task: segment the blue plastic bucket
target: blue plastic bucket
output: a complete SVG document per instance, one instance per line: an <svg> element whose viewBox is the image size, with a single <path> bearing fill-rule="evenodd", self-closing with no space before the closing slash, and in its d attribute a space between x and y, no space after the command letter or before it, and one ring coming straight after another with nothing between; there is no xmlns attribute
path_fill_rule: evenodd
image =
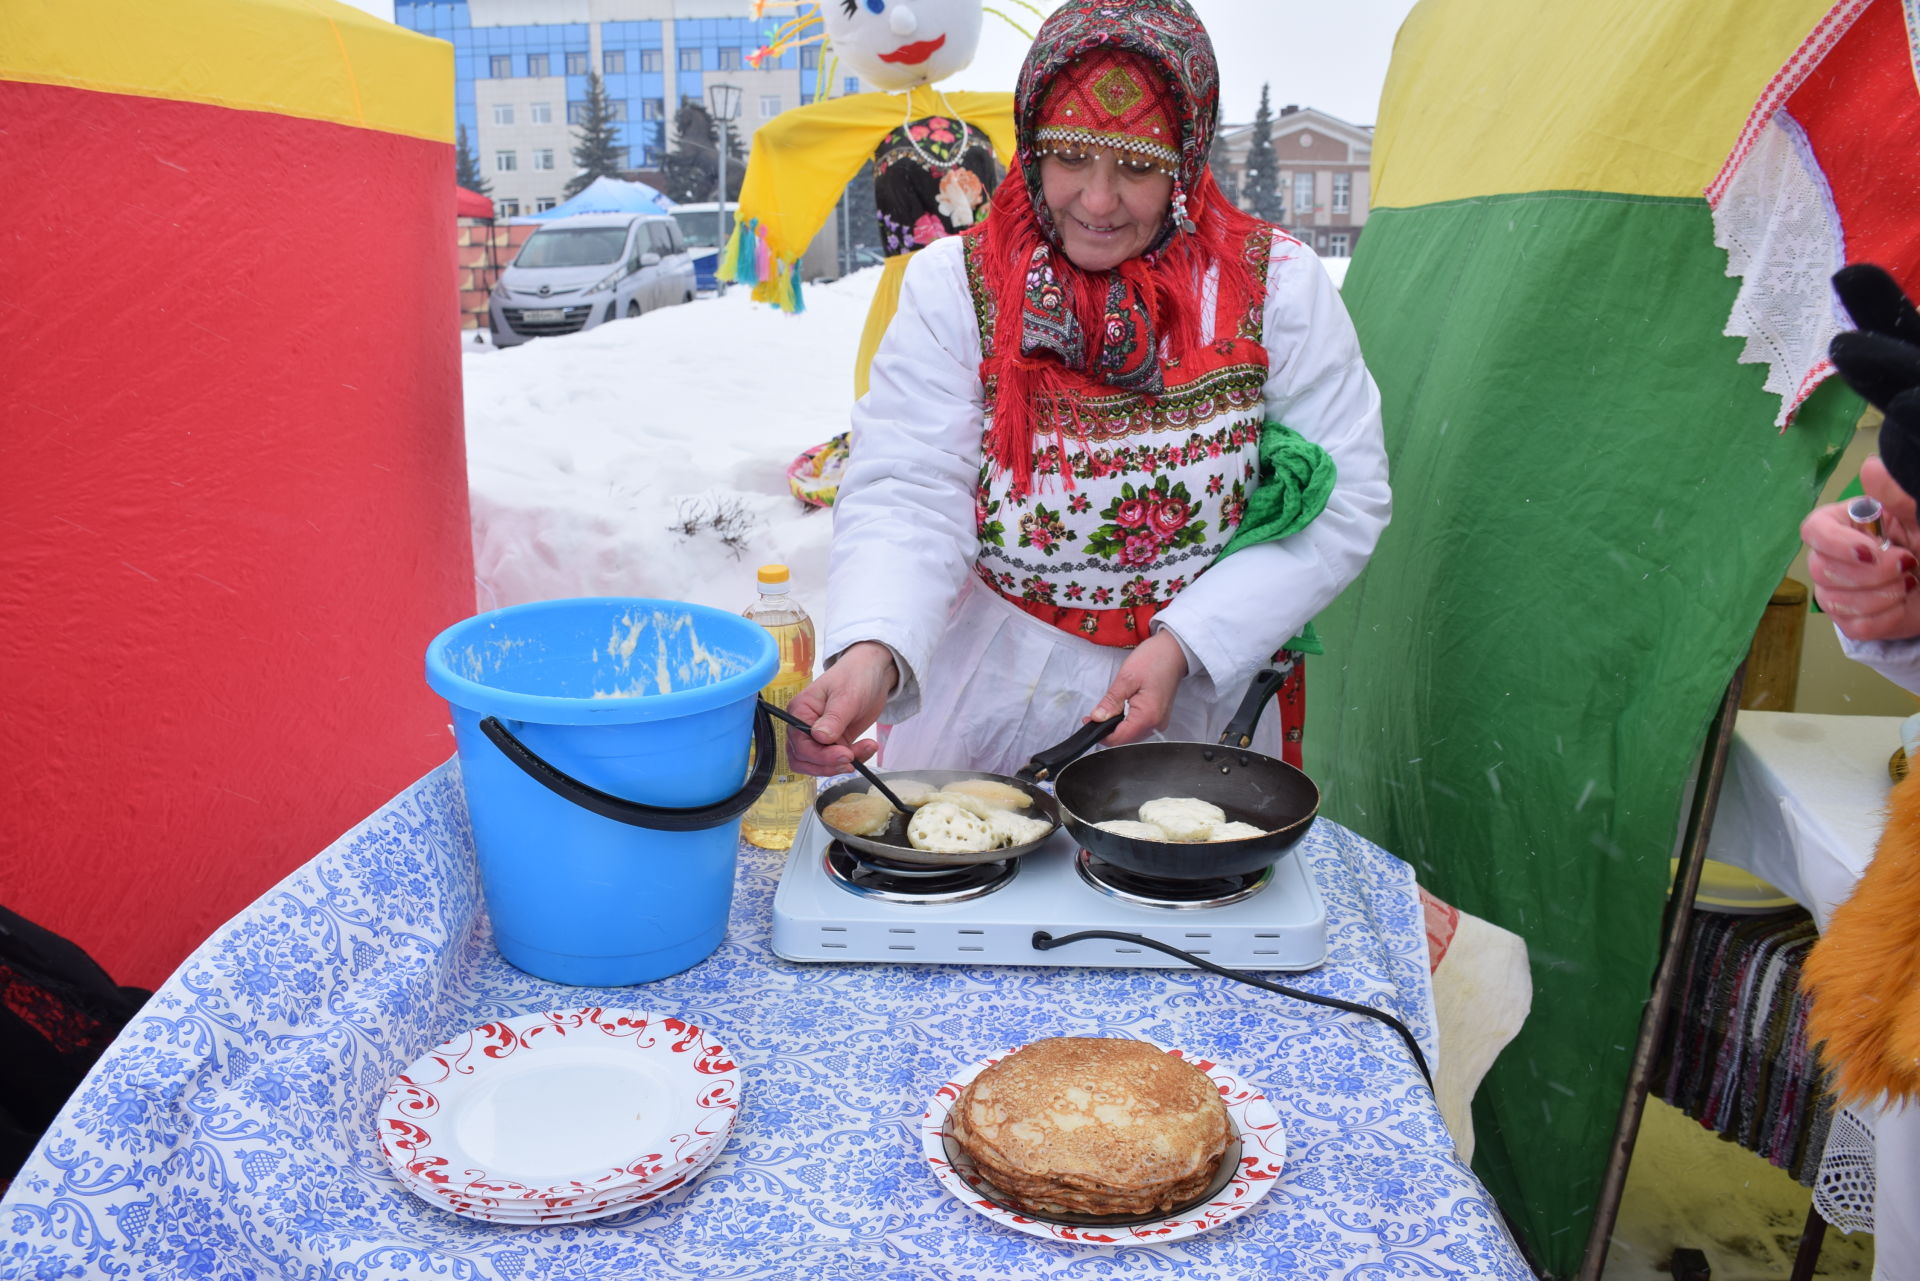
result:
<svg viewBox="0 0 1920 1281"><path fill-rule="evenodd" d="M774 758L771 721L756 712L757 695L778 667L778 646L764 627L728 612L680 602L639 598L580 598L520 605L472 617L443 631L427 648L426 680L450 705L483 889L497 947L508 962L539 978L588 987L648 982L683 970L712 954L724 936L732 890L741 816L765 788ZM757 741L753 778L747 771Z"/></svg>

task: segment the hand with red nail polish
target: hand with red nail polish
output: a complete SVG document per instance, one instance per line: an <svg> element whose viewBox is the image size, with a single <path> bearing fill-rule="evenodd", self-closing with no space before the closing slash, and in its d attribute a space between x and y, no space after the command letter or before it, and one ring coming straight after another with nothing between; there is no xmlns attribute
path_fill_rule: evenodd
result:
<svg viewBox="0 0 1920 1281"><path fill-rule="evenodd" d="M1893 481L1877 456L1862 464L1861 477L1864 490L1883 504L1882 533L1888 545L1852 525L1841 502L1819 507L1804 520L1800 533L1809 550L1809 573L1815 598L1844 634L1856 640L1889 640L1920 636L1920 527L1915 501Z"/></svg>

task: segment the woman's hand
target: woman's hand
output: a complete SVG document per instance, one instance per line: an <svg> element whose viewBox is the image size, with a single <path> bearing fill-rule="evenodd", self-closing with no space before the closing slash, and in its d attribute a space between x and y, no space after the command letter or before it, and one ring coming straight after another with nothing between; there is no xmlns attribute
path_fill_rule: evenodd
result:
<svg viewBox="0 0 1920 1281"><path fill-rule="evenodd" d="M1891 546L1882 550L1879 541L1851 525L1842 502L1819 507L1804 520L1800 532L1809 549L1809 571L1816 600L1844 634L1855 640L1902 639L1920 635L1920 577L1916 577L1916 550L1920 548L1920 522L1916 521L1916 502L1895 483L1878 457L1865 461L1860 474L1865 491L1883 504L1882 529Z"/></svg>
<svg viewBox="0 0 1920 1281"><path fill-rule="evenodd" d="M1127 719L1104 741L1109 745L1120 745L1143 740L1167 725L1179 681L1187 674L1187 661L1179 642L1164 629L1143 640L1120 666L1109 688L1092 711L1089 720L1104 720L1120 713L1124 704Z"/></svg>
<svg viewBox="0 0 1920 1281"><path fill-rule="evenodd" d="M789 762L797 772L813 775L832 775L850 770L855 759L867 760L879 749L872 738L846 743L873 726L899 679L891 651L883 644L864 640L848 647L820 677L792 698L788 711L814 725L811 738L794 729L788 729Z"/></svg>

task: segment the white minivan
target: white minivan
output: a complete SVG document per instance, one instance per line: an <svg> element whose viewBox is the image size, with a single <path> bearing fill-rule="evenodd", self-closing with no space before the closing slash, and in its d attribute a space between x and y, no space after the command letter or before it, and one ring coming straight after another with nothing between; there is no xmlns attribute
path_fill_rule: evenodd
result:
<svg viewBox="0 0 1920 1281"><path fill-rule="evenodd" d="M695 292L695 268L677 223L666 214L583 214L547 222L530 237L503 272L490 297L490 324L495 345L512 346L536 337L569 334L658 307L691 301Z"/></svg>

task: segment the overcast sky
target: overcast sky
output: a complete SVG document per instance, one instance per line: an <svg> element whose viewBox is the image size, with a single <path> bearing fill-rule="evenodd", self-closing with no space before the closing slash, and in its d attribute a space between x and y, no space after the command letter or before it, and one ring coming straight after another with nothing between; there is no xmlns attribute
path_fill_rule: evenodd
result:
<svg viewBox="0 0 1920 1281"><path fill-rule="evenodd" d="M1396 30L1415 0L1195 0L1196 8L1206 23L1221 61L1224 117L1231 124L1251 121L1264 83L1270 84L1274 111L1289 103L1315 107L1356 124L1373 124ZM1012 90L1028 41L989 12L977 59L966 71L944 83L955 88ZM350 4L391 21L393 0L345 0ZM1017 16L1030 30L1038 21L1014 0L995 0L992 6ZM1034 0L1042 10L1056 7L1054 0Z"/></svg>

